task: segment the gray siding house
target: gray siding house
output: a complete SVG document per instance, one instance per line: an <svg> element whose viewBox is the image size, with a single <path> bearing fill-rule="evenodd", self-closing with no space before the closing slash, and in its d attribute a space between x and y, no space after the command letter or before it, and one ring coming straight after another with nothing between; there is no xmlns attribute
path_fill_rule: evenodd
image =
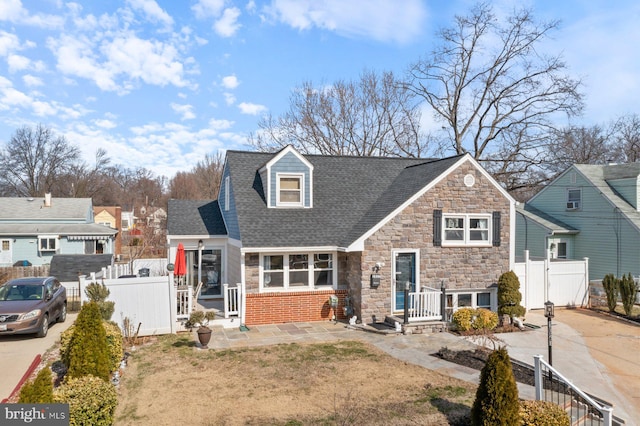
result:
<svg viewBox="0 0 640 426"><path fill-rule="evenodd" d="M48 194L43 198L34 197L24 198L0 197L0 266L44 265L50 264L54 255L61 254L113 254L116 229L94 223L92 200L88 198L53 198Z"/></svg>
<svg viewBox="0 0 640 426"><path fill-rule="evenodd" d="M515 202L470 155L463 155L441 159L422 159L303 155L290 146L276 153L227 151L218 200L169 200L167 237L173 262L178 244L184 244L187 261L187 282L195 286L202 281L202 298L222 298L221 282L239 286L243 295L243 323L249 325L330 319L332 314L328 301L332 295L339 299L340 308L348 303L359 321L370 323L404 311L404 286L417 293L446 286L449 307L470 306L496 309L496 283L501 274L513 268L514 255ZM345 318L341 308L337 317Z"/></svg>
<svg viewBox="0 0 640 426"><path fill-rule="evenodd" d="M591 279L602 279L608 272L618 276L628 273L640 276L640 195L640 163L615 165L590 165L574 164L517 210L516 253L519 258L526 248L531 256L561 259L578 259L589 258L589 275Z"/></svg>

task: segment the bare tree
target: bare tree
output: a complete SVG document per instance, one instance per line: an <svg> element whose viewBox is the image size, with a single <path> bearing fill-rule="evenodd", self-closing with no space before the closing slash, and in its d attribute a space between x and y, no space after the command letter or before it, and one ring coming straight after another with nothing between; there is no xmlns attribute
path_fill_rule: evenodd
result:
<svg viewBox="0 0 640 426"><path fill-rule="evenodd" d="M221 152L214 154L207 154L204 159L200 161L188 172L179 172L169 181L169 197L176 199L213 199L217 198L222 177L222 172L224 165L224 158Z"/></svg>
<svg viewBox="0 0 640 426"><path fill-rule="evenodd" d="M407 85L412 92L423 99L431 108L436 119L443 123L448 136L440 141L444 148L458 154L470 152L479 161L503 161L493 166L493 170L509 170L506 176L512 178L528 168L539 161L545 135L553 128L553 120L560 118L562 114L573 115L581 112L583 104L579 90L581 83L564 74L566 67L560 56L546 56L536 49L558 26L557 21L537 23L529 10L516 11L502 22L497 19L488 3L480 3L471 10L468 16L456 16L454 27L442 29L438 34L441 43L431 55L416 62L409 68ZM510 189L510 178L502 182Z"/></svg>
<svg viewBox="0 0 640 426"><path fill-rule="evenodd" d="M107 154L106 150L99 148L96 152L94 165L90 165L84 162L75 164L62 176L55 181L53 191L61 196L75 198L92 198L95 205L104 205L102 199L106 197L103 193L108 192L109 186L106 185L107 175L106 171L109 166L111 161Z"/></svg>
<svg viewBox="0 0 640 426"><path fill-rule="evenodd" d="M0 152L0 186L3 194L9 196L42 196L56 187L56 180L78 166L80 156L80 152L78 148L69 144L63 136L55 136L52 130L39 123L36 127L25 126L18 129L4 148Z"/></svg>
<svg viewBox="0 0 640 426"><path fill-rule="evenodd" d="M552 177L565 170L573 164L605 164L612 160L613 152L613 147L611 143L612 136L611 131L604 128L598 125L594 125L590 127L578 126L573 126L561 129L554 133L554 139L549 154L547 170Z"/></svg>
<svg viewBox="0 0 640 426"><path fill-rule="evenodd" d="M640 118L636 113L618 118L614 124L615 139L614 144L614 151L611 160L622 162L636 162L640 160Z"/></svg>
<svg viewBox="0 0 640 426"><path fill-rule="evenodd" d="M338 81L332 85L317 87L308 81L291 93L289 111L276 119L270 115L259 122L260 131L250 137L249 143L260 151L275 151L290 144L303 153L369 156L420 156L426 149L426 139L419 132L420 111L406 87L398 82L391 71L380 75L371 71L364 71L358 81Z"/></svg>

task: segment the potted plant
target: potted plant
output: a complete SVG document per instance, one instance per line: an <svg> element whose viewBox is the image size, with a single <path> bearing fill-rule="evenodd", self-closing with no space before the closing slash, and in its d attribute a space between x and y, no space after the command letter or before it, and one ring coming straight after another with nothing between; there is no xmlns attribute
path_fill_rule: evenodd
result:
<svg viewBox="0 0 640 426"><path fill-rule="evenodd" d="M212 330L208 326L209 322L215 318L215 311L208 311L196 310L191 313L185 325L187 328L192 329L195 327L198 327L197 332L199 341L202 347L206 349L211 337Z"/></svg>

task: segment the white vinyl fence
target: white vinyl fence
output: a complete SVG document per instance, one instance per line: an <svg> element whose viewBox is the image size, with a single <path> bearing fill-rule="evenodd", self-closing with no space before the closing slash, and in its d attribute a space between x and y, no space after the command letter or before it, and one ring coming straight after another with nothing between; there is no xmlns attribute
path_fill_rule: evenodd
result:
<svg viewBox="0 0 640 426"><path fill-rule="evenodd" d="M555 259L533 260L529 259L529 252L525 251L525 262L515 262L514 271L518 277L521 285L520 291L523 297L522 304L527 309L544 309L544 303L548 300L552 302L557 306L575 307L588 305L589 299L588 257L582 260L559 260Z"/></svg>
<svg viewBox="0 0 640 426"><path fill-rule="evenodd" d="M162 334L175 333L176 329L177 295L172 276L139 277L133 278L109 279L98 279L94 277L80 278L80 294L83 302L88 301L84 290L86 286L92 282L104 283L111 292L107 300L115 302L115 308L112 320L117 323L123 328L124 319L128 318L131 325L139 331L138 335L143 336Z"/></svg>

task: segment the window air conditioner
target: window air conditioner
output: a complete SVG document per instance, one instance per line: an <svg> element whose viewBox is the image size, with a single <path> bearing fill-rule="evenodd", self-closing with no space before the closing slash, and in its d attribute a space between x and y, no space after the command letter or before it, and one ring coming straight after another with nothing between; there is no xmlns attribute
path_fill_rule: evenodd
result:
<svg viewBox="0 0 640 426"><path fill-rule="evenodd" d="M579 208L579 202L575 201L569 201L571 202L567 202L567 209L574 210Z"/></svg>

